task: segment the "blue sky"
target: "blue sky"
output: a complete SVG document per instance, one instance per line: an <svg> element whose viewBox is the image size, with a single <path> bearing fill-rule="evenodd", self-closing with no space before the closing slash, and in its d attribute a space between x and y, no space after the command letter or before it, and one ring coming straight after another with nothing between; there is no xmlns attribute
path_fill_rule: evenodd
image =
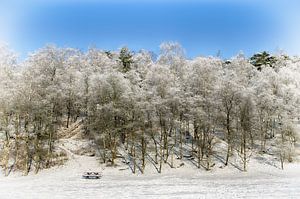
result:
<svg viewBox="0 0 300 199"><path fill-rule="evenodd" d="M223 58L228 58L235 55L241 50L248 56L256 52L264 50L272 52L282 49L292 54L300 54L300 29L299 25L300 15L300 5L297 1L279 0L193 0L151 0L122 0L41 0L0 0L0 40L7 43L24 58L29 53L48 44L55 44L62 47L74 47L84 50L92 46L107 50L115 50L126 45L132 50L147 49L159 54L159 44L164 41L176 41L182 44L190 58L200 55L216 55L219 50Z"/></svg>

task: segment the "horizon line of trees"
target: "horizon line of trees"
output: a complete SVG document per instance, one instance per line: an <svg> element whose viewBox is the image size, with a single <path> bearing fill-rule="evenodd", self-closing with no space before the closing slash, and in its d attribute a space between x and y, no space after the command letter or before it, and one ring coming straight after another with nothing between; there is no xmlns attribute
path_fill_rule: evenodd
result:
<svg viewBox="0 0 300 199"><path fill-rule="evenodd" d="M286 161L292 161L297 135L294 120L300 117L300 58L283 55L271 55L265 52L255 54L249 59L240 54L230 60L225 61L217 57L197 57L191 60L185 58L183 48L176 42L161 43L159 56L154 61L152 53L144 50L134 53L125 47L116 52L106 51L92 48L85 52L72 48L58 48L54 46L47 46L34 52L24 61L19 63L15 54L5 46L0 46L0 135L3 141L0 145L0 162L7 176L11 170L22 170L26 176L33 169L36 173L43 168L48 168L57 164L56 160L59 156L56 150L56 144L58 140L57 132L62 126L67 128L79 119L82 123L86 137L93 139L96 144L103 163L114 164L119 153L125 152L132 163L134 174L138 168L143 174L149 157L160 173L164 163L168 163L173 167L174 157L182 159L187 151L196 163L197 167L203 167L208 170L214 165L214 156L221 156L226 167L235 152L241 160L243 170L247 171L247 165L253 152L265 153L270 151L278 156L282 170ZM216 145L224 141L226 150L221 154L217 154ZM189 142L185 140L190 135Z"/></svg>

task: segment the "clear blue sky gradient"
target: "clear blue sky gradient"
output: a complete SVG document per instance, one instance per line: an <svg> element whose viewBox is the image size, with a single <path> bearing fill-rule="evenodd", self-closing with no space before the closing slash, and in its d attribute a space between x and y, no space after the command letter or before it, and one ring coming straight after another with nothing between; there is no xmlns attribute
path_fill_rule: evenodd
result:
<svg viewBox="0 0 300 199"><path fill-rule="evenodd" d="M295 54L300 52L300 43L298 37L300 33L297 23L300 18L300 5L297 1L245 0L236 1L232 0L204 0L194 1L190 0L175 1L167 0L157 1L144 0L136 1L117 0L107 1L78 0L73 1L69 0L29 0L25 1L9 0L0 0L0 40L7 42L15 51L19 52L21 57L26 57L27 53L52 43L62 47L73 47L85 50L91 46L107 50L116 50L125 45L133 50L146 49L159 53L159 44L164 41L176 41L182 44L190 58L200 55L216 55L220 49L222 58L228 58L235 55L241 50L248 56L256 52L264 50L273 52L280 48Z"/></svg>

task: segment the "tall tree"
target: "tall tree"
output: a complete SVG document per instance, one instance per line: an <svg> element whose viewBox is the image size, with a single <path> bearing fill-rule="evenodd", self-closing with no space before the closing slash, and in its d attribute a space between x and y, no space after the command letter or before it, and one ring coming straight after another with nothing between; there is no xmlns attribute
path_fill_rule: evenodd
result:
<svg viewBox="0 0 300 199"><path fill-rule="evenodd" d="M119 59L122 66L122 72L126 73L127 72L131 69L131 66L133 62L133 55L127 47L122 47L124 48L121 48L119 55Z"/></svg>
<svg viewBox="0 0 300 199"><path fill-rule="evenodd" d="M276 62L276 58L265 51L262 51L264 52L254 54L250 59L250 63L254 65L259 71L261 71L263 66L275 67L274 66L274 65Z"/></svg>

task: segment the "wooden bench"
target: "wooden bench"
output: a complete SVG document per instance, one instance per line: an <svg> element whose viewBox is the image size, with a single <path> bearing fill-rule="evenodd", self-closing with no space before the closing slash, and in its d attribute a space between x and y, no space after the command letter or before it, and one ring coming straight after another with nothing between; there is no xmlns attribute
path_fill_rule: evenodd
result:
<svg viewBox="0 0 300 199"><path fill-rule="evenodd" d="M99 172L86 172L81 176L85 179L100 179L102 176L103 175Z"/></svg>

